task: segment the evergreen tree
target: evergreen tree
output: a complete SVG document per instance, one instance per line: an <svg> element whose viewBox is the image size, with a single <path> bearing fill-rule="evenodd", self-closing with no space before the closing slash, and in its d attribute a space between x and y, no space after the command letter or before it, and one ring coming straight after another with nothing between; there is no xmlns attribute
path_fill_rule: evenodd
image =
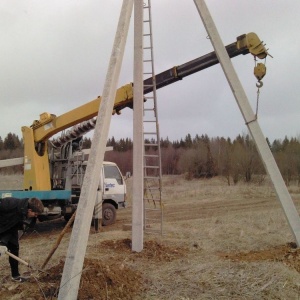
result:
<svg viewBox="0 0 300 300"><path fill-rule="evenodd" d="M190 134L187 134L185 138L184 144L186 145L183 147L190 148L191 148L193 144L193 142Z"/></svg>
<svg viewBox="0 0 300 300"><path fill-rule="evenodd" d="M21 148L21 143L17 135L12 133L8 133L7 137L4 140L3 144L3 148L6 150L14 150L18 148Z"/></svg>
<svg viewBox="0 0 300 300"><path fill-rule="evenodd" d="M270 149L272 150L272 147L270 142L268 138L267 136L266 141Z"/></svg>
<svg viewBox="0 0 300 300"><path fill-rule="evenodd" d="M286 135L282 143L282 150L284 151L286 149L290 142L288 138L287 137Z"/></svg>
<svg viewBox="0 0 300 300"><path fill-rule="evenodd" d="M282 145L280 141L280 140L275 139L272 144L271 149L273 153L276 153L281 151L282 149Z"/></svg>
<svg viewBox="0 0 300 300"><path fill-rule="evenodd" d="M85 149L90 149L91 147L91 143L92 143L90 138L84 137L83 140L82 148Z"/></svg>
<svg viewBox="0 0 300 300"><path fill-rule="evenodd" d="M167 148L170 147L168 146L172 144L170 142L168 138L168 136L165 140L162 138L161 137L160 144L161 148Z"/></svg>
<svg viewBox="0 0 300 300"><path fill-rule="evenodd" d="M114 137L110 138L112 139L108 139L107 144L107 146L109 146L113 147L114 150L116 146L116 142Z"/></svg>

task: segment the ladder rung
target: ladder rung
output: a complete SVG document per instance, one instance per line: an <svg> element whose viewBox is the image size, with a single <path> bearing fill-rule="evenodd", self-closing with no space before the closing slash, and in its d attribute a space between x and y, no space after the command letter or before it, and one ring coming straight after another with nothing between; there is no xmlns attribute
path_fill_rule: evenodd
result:
<svg viewBox="0 0 300 300"><path fill-rule="evenodd" d="M149 225L149 226L153 225L157 225L161 223L161 221L162 217L159 215L155 218L145 218L145 224ZM152 224L148 221L151 220L154 222ZM154 213L157 215L159 212ZM149 212L150 214L152 213L150 212ZM162 211L161 209L160 211ZM146 222L147 221L149 222Z"/></svg>
<svg viewBox="0 0 300 300"><path fill-rule="evenodd" d="M143 34L144 38L146 36L151 36L151 34L149 33L145 34Z"/></svg>
<svg viewBox="0 0 300 300"><path fill-rule="evenodd" d="M159 229L156 230L147 228L143 230L146 232L144 233L153 234L158 234L162 235L162 230L157 230Z"/></svg>
<svg viewBox="0 0 300 300"><path fill-rule="evenodd" d="M145 218L144 221L145 221L144 224L149 228L153 227L152 228L154 229L154 225L155 227L161 223L162 219L162 212L159 216L159 212L152 212L154 213L149 212L149 214L155 214L155 218ZM151 223L147 220L153 220L153 222ZM146 210L145 213L146 215Z"/></svg>
<svg viewBox="0 0 300 300"><path fill-rule="evenodd" d="M149 196L144 198L144 200L148 202L148 203L153 205L154 203L156 207L157 204L158 206L161 201L160 199L160 195L156 195L156 197L157 198L153 199L154 196L151 197L153 198L149 198ZM145 206L148 207L150 206Z"/></svg>
<svg viewBox="0 0 300 300"><path fill-rule="evenodd" d="M144 179L159 179L158 175L157 177L151 176L150 176L144 176Z"/></svg>
<svg viewBox="0 0 300 300"><path fill-rule="evenodd" d="M159 202L161 198L160 187L158 186L160 182L159 177L158 178L154 183L154 179L150 179L152 180L151 184L155 184L156 187L152 186L152 187L145 188L145 193L144 197L148 199L146 200L153 200L153 197L159 198ZM145 180L144 182L145 186L147 184L147 180ZM149 184L149 181L148 182ZM150 197L152 198L149 198Z"/></svg>
<svg viewBox="0 0 300 300"><path fill-rule="evenodd" d="M146 200L148 204L149 205L144 207L146 208L149 208L154 206L155 209L157 205L158 206L159 206L161 201L157 198L156 200L149 198L144 198L145 202Z"/></svg>
<svg viewBox="0 0 300 300"><path fill-rule="evenodd" d="M153 223L147 222L149 223L145 222L145 229L144 227L145 232L149 233L150 234L160 234L161 232L161 230L157 227L160 225L161 221L160 219L156 219L156 222L151 222ZM154 227L156 228L153 228Z"/></svg>
<svg viewBox="0 0 300 300"><path fill-rule="evenodd" d="M145 206L144 208L145 210L154 211L158 212L158 211L162 212L162 207L158 205L156 206L158 207L152 207L152 208L148 206L149 207ZM152 216L154 218L157 216ZM152 215L148 216L149 217ZM147 217L146 215L146 217L145 220Z"/></svg>
<svg viewBox="0 0 300 300"><path fill-rule="evenodd" d="M154 225L160 223L161 219L159 215L157 218L152 218L148 219L150 218L146 219L145 217L145 221L148 220L148 221L152 220L153 222L153 224L151 224L148 222L149 223L145 222L145 223L149 225Z"/></svg>
<svg viewBox="0 0 300 300"><path fill-rule="evenodd" d="M149 184L148 189L154 188L153 189L158 187L157 184L158 184L157 181L161 182L161 177L158 175L154 175L151 177L152 176L147 176L147 174L145 174L144 177L144 182L145 184Z"/></svg>
<svg viewBox="0 0 300 300"><path fill-rule="evenodd" d="M144 144L144 146L149 146L147 147L151 146L156 147L159 145L157 144L152 144L146 143L148 144Z"/></svg>
<svg viewBox="0 0 300 300"><path fill-rule="evenodd" d="M150 201L157 203L161 202L160 197L160 195L156 195L156 197L157 198L153 199L154 196L150 197L152 198L146 197L144 198L145 202L147 199L148 202L152 202Z"/></svg>
<svg viewBox="0 0 300 300"><path fill-rule="evenodd" d="M158 166L144 166L144 168L151 169L157 169L160 167Z"/></svg>
<svg viewBox="0 0 300 300"><path fill-rule="evenodd" d="M157 230L159 229L156 230L152 229L154 230L150 229L144 229L144 232L148 234L153 234L153 235L157 234L158 236L158 234L160 235L164 234L162 232L162 230Z"/></svg>
<svg viewBox="0 0 300 300"><path fill-rule="evenodd" d="M153 194L151 196L147 194L144 195L145 198L143 198L149 200L147 201L151 200L155 200L155 199L153 199L155 196L157 201L161 202L159 201L161 201L161 197L160 193L156 193L160 190L157 186L156 188L152 187L154 188L150 188L146 189L150 192L152 191Z"/></svg>
<svg viewBox="0 0 300 300"><path fill-rule="evenodd" d="M150 59L146 60L143 60L143 62L152 62L152 60Z"/></svg>
<svg viewBox="0 0 300 300"><path fill-rule="evenodd" d="M150 46L149 47L145 47L143 48L144 50L151 49L153 48Z"/></svg>
<svg viewBox="0 0 300 300"><path fill-rule="evenodd" d="M145 190L149 190L147 191L152 192L150 191L155 192L160 191L160 187L158 186L154 187L154 186L150 187L145 187ZM153 200L154 195L151 195L151 196ZM159 200L161 197L162 196L159 196ZM156 195L158 198L157 192ZM144 196L147 197L147 195ZM145 184L147 183L146 181Z"/></svg>
<svg viewBox="0 0 300 300"><path fill-rule="evenodd" d="M146 222L146 219L145 222L145 226L144 230L148 232L149 233L159 233L157 232L161 233L157 227L161 224L161 219L159 218L154 220L156 220L156 222L149 223L151 222ZM156 228L153 228L154 227Z"/></svg>
<svg viewBox="0 0 300 300"><path fill-rule="evenodd" d="M160 193L155 193L161 190L160 189L159 187L147 187L149 188L145 188L145 190L154 193L151 196L151 198L148 197L150 196L145 194L145 196L148 200L152 200L150 199L154 200L153 197L159 198L158 199L159 202L161 198Z"/></svg>
<svg viewBox="0 0 300 300"><path fill-rule="evenodd" d="M159 190L160 192L160 187L156 186L157 187L153 186L150 186L152 187L145 187L145 190L154 191L158 191ZM145 180L145 185L147 183Z"/></svg>
<svg viewBox="0 0 300 300"><path fill-rule="evenodd" d="M148 154L144 155L144 157L154 157L158 158L160 156L156 155L146 155Z"/></svg>
<svg viewBox="0 0 300 300"><path fill-rule="evenodd" d="M144 135L154 135L155 134L156 136L157 132L144 132Z"/></svg>
<svg viewBox="0 0 300 300"><path fill-rule="evenodd" d="M152 233L153 234L157 233L161 233L161 231L159 231L158 225L160 225L161 221L160 219L156 219L155 218L156 222L151 222L153 223L147 222L149 223L145 222L145 226L144 230L148 233Z"/></svg>
<svg viewBox="0 0 300 300"><path fill-rule="evenodd" d="M161 211L161 209L157 208L145 208L145 210L152 211ZM157 218L144 218L147 220L160 220Z"/></svg>
<svg viewBox="0 0 300 300"><path fill-rule="evenodd" d="M155 199L151 198L145 198L143 199L147 201L151 202L149 201L156 202L160 202L162 201L158 198Z"/></svg>

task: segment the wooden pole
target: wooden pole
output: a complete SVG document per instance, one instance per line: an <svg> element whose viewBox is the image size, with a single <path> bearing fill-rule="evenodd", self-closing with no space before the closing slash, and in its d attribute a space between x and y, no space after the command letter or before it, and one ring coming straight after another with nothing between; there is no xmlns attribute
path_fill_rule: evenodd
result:
<svg viewBox="0 0 300 300"><path fill-rule="evenodd" d="M5 253L9 256L21 263L30 268L32 268L32 266L27 262L15 255L7 251Z"/></svg>
<svg viewBox="0 0 300 300"><path fill-rule="evenodd" d="M48 273L40 269L34 267L27 262L15 255L7 251L4 253L6 254L12 258L23 264L29 268L35 271L37 271L42 272L48 274Z"/></svg>
<svg viewBox="0 0 300 300"><path fill-rule="evenodd" d="M47 264L48 263L50 259L53 255L58 247L61 241L67 230L72 224L74 221L76 215L76 211L75 211L67 223L57 239L55 244L48 255L41 268L42 269L44 269Z"/></svg>

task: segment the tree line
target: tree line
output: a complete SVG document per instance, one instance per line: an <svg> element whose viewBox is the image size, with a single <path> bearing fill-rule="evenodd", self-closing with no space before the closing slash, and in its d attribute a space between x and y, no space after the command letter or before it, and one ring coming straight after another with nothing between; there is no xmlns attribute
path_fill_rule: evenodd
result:
<svg viewBox="0 0 300 300"><path fill-rule="evenodd" d="M161 163L163 175L171 175L184 174L187 179L198 178L210 178L217 175L225 177L229 185L242 181L249 182L254 181L259 182L263 181L266 175L263 165L255 146L254 142L248 134L239 135L233 139L221 137L215 137L211 138L206 135L197 135L193 137L188 133L185 137L179 140L171 141L167 138L160 139L161 153ZM277 138L271 143L266 139L284 179L288 186L292 180L300 181L300 140L297 138L290 138L286 137L282 140ZM127 171L132 173L133 151L133 141L129 138L117 140L113 137L108 139L107 146L113 146L113 151L106 152L105 159L116 162L124 175ZM13 133L9 133L3 140L0 136L0 159L5 159L19 157L23 157L23 140ZM87 137L83 137L83 148L90 148L91 144L91 139ZM152 147L145 148L146 154L158 154ZM21 167L15 167L10 170L17 171L22 171ZM156 142L152 140L144 140L147 144Z"/></svg>

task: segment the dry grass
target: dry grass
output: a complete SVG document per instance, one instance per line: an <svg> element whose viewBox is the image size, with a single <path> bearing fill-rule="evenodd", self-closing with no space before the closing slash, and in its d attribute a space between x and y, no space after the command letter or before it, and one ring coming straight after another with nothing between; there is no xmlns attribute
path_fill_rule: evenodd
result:
<svg viewBox="0 0 300 300"><path fill-rule="evenodd" d="M87 249L87 258L100 260L107 265L112 261L133 271L143 275L143 289L131 299L172 299L177 300L200 299L300 299L300 254L286 245L294 240L270 183L266 182L262 185L240 184L236 186L228 186L224 180L217 178L210 180L198 180L186 181L180 176L164 177L164 191L163 195L165 203L164 236L145 234L145 248L141 254L131 252L124 244L124 240L131 239L131 231L122 231L122 225L131 221L131 207L119 212L117 223L98 233L91 232ZM43 229L45 225L21 240L21 257L38 266L42 264L63 226L62 222L54 222L53 231ZM0 299L8 299L1 296L11 286L5 280L9 273L7 260L1 259L0 264L1 273L0 280ZM64 258L70 236L69 232L50 262L48 267L54 267ZM292 185L289 189L297 207L299 207L300 188ZM13 299L25 299L17 295L20 290L15 287ZM131 193L131 178L128 182L129 200ZM37 284L30 284L27 288L38 289ZM11 182L18 182L15 177Z"/></svg>
<svg viewBox="0 0 300 300"><path fill-rule="evenodd" d="M0 174L0 190L17 189L22 189L23 181L23 176L21 175L6 175Z"/></svg>

